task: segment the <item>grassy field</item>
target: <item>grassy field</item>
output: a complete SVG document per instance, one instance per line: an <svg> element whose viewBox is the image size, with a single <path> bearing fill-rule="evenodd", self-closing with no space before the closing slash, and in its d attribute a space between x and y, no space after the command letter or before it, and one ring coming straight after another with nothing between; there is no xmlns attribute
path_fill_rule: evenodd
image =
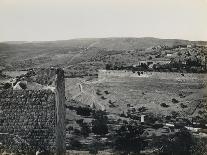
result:
<svg viewBox="0 0 207 155"><path fill-rule="evenodd" d="M178 112L181 117L193 117L198 114L201 109L196 109L196 105L205 103L207 95L205 89L205 83L204 79L199 78L195 79L186 79L181 81L178 79L171 79L145 78L140 78L132 77L128 78L118 77L108 77L107 80L99 81L93 81L87 82L82 84L85 91L90 93L88 95L83 93L76 97L77 100L85 102L88 106L90 97L92 102L97 102L105 107L107 111L117 114L124 113L133 108L138 109L142 107L146 107L148 112L151 112L157 115L164 116L168 115L173 111ZM66 89L68 89L69 95L71 90L72 97L79 92L80 93L77 83L82 79L77 80L71 79L66 79ZM169 107L162 107L160 104L164 103ZM72 81L73 84L67 85ZM184 108L180 107L184 104ZM79 98L84 98L84 96L86 100ZM173 102L173 99L177 101ZM112 102L113 106L110 106Z"/></svg>
<svg viewBox="0 0 207 155"><path fill-rule="evenodd" d="M175 134L178 130L171 130L169 127L165 126L154 128L155 124L163 124L168 123L175 124L179 122L185 124L183 125L191 126L192 121L199 123L206 123L206 101L207 97L206 84L206 75L193 74L199 78L188 78L181 80L177 78L162 79L154 77L153 78L145 77L116 77L112 76L105 79L97 79L71 78L66 79L66 93L68 101L68 106L79 107L87 107L93 103L94 103L96 111L100 106L104 106L108 119L108 124L109 134L100 135L90 132L86 137L73 131L82 131L81 125L77 122L81 120L91 128L94 120L93 115L89 116L78 115L76 110L67 109L67 117L68 121L67 130L67 139L70 144L75 139L82 145L78 148L70 145L69 149L82 150L86 146L94 145L94 141L98 139L104 148L98 148L98 150L112 149L110 142L117 138L115 133L128 122L134 121L140 124L140 116L145 115L146 126L144 124L144 132L142 135L145 139L153 137L163 137ZM102 139L106 139L107 143L101 142ZM71 97L74 100L75 104L70 101ZM87 150L91 147L86 147L85 150ZM70 129L72 125L74 129Z"/></svg>

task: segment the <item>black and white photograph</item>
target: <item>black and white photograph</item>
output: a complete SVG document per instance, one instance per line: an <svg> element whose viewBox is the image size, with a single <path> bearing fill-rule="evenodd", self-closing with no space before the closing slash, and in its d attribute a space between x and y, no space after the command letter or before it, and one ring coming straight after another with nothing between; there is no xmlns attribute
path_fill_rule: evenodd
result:
<svg viewBox="0 0 207 155"><path fill-rule="evenodd" d="M0 0L0 155L207 155L207 0Z"/></svg>

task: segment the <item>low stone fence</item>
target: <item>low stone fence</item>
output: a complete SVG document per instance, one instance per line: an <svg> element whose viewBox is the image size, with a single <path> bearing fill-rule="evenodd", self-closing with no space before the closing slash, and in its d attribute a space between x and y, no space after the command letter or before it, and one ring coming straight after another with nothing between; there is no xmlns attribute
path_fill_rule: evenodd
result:
<svg viewBox="0 0 207 155"><path fill-rule="evenodd" d="M139 75L137 71L133 73L132 71L122 70L99 70L98 74L98 78L100 79L114 77L128 77L151 78L168 79L201 79L207 79L207 74L190 73L186 73L168 72L149 72L139 71Z"/></svg>

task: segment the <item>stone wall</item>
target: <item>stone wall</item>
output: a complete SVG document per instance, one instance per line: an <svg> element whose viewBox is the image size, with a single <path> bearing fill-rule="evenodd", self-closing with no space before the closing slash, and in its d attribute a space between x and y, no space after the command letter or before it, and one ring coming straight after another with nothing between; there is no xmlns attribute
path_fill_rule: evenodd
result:
<svg viewBox="0 0 207 155"><path fill-rule="evenodd" d="M138 75L137 72L133 73L132 71L122 70L99 70L98 74L98 78L101 80L102 79L106 79L112 77L129 77L150 78L167 79L175 79L186 80L203 79L207 79L207 74L195 73L185 73L183 74L175 72L142 72L143 74Z"/></svg>
<svg viewBox="0 0 207 155"><path fill-rule="evenodd" d="M34 152L40 149L44 149L52 151L56 150L55 149L55 138L56 114L55 99L55 95L52 91L48 90L23 90L25 91L19 90L15 91L9 90L5 90L0 92L0 142L5 145L7 149L14 151L30 151Z"/></svg>

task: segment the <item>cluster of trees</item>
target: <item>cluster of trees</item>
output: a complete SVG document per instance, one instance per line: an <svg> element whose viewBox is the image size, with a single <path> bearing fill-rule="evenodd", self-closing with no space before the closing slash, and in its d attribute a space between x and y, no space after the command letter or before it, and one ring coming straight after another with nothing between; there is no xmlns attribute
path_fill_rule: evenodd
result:
<svg viewBox="0 0 207 155"><path fill-rule="evenodd" d="M198 58L190 58L185 61L182 61L178 59L172 59L170 63L162 64L156 63L158 64L154 64L152 68L148 68L150 67L145 63L142 63L138 66L131 65L127 66L112 64L106 64L106 70L131 70L132 72L139 71L151 71L168 72L202 72L206 72L206 64L202 62L202 60Z"/></svg>
<svg viewBox="0 0 207 155"><path fill-rule="evenodd" d="M144 135L143 137L144 130L144 126L128 123L130 124L125 124L120 127L116 132L115 137L113 144L114 151L120 152L123 154L127 154L132 153L139 154L141 150L151 149L154 150L154 153L166 155L170 155L174 154L179 155L196 155L201 152L201 154L199 155L204 155L204 151L207 144L207 139L203 140L195 139L193 136L187 129L183 128L177 129L179 130L174 133L169 135L164 135L158 136L154 135L149 139L147 139Z"/></svg>
<svg viewBox="0 0 207 155"><path fill-rule="evenodd" d="M105 68L107 69L105 70L130 70L134 72L137 71L145 71L149 70L149 68L147 64L143 63L142 62L140 66L136 66L130 65L126 66L114 64L106 64Z"/></svg>
<svg viewBox="0 0 207 155"><path fill-rule="evenodd" d="M139 153L142 148L143 148L145 144L143 138L141 136L144 131L142 126L138 125L135 123L131 123L129 124L125 124L120 127L116 132L114 137L114 141L113 143L115 152L116 151L118 151L123 153L124 154L129 154L131 152L135 153Z"/></svg>
<svg viewBox="0 0 207 155"><path fill-rule="evenodd" d="M84 119L77 120L77 122L81 128L75 136L79 136L88 137L90 132L95 134L92 143L86 146L79 141L77 137L72 139L70 143L70 149L76 149L80 150L81 149L90 150L90 153L95 154L100 150L107 148L111 148L112 149L120 154L139 154L141 150L145 150L150 149L155 151L155 153L169 155L173 154L192 155L196 155L201 152L202 153L198 155L204 155L203 153L206 149L202 148L207 145L207 141L195 139L189 131L182 127L178 128L175 132L168 135L166 134L161 135L157 136L156 132L151 136L146 136L145 132L147 127L138 123L137 121L125 121L114 131L109 131L108 124L110 124L109 119L108 121L107 113L103 111L94 111L90 112L93 119L92 123L87 123L82 120ZM106 144L100 141L101 137L106 137L109 139ZM155 122L155 119L150 121Z"/></svg>
<svg viewBox="0 0 207 155"><path fill-rule="evenodd" d="M107 122L108 124L108 119L107 115L105 111L97 111L99 112L95 112L93 115L94 120L92 122L92 132L95 134L100 135L104 135L108 133L108 127Z"/></svg>

